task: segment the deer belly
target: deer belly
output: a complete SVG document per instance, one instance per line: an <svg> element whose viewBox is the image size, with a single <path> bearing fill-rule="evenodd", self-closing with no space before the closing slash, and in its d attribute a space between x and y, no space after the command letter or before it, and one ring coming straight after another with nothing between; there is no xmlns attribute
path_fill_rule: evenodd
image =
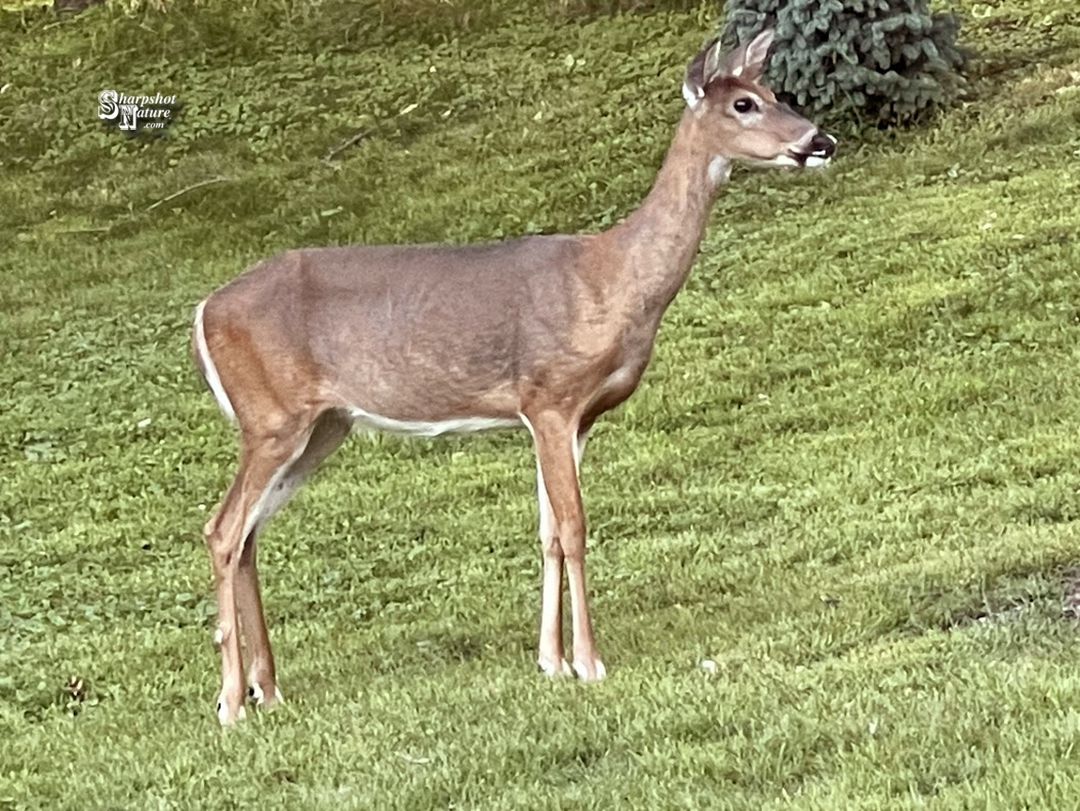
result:
<svg viewBox="0 0 1080 811"><path fill-rule="evenodd" d="M363 430L374 430L405 435L429 437L450 433L468 433L495 429L518 428L524 426L520 418L469 416L440 419L429 421L396 419L367 411L357 406L349 406L348 411L355 428Z"/></svg>

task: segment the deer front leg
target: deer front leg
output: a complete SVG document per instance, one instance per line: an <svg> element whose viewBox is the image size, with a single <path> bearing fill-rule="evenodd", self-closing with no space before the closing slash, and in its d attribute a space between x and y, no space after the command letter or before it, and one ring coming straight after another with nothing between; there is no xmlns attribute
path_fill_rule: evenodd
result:
<svg viewBox="0 0 1080 811"><path fill-rule="evenodd" d="M539 514L539 534L541 542L543 566L542 601L538 664L542 671L550 676L569 676L574 674L565 659L562 636L562 608L563 554L556 530L556 520L547 493L542 470L537 462L537 483Z"/></svg>
<svg viewBox="0 0 1080 811"><path fill-rule="evenodd" d="M550 608L549 595L555 593L561 599L561 572L554 566L559 559L565 568L570 590L574 654L573 669L580 679L591 681L602 679L607 672L596 651L589 610L585 577L585 521L577 474L579 451L577 426L552 410L536 415L531 423L536 449L541 482L550 508L549 519L554 521L554 532L560 549L549 554L545 547L544 590L544 619L559 620L558 605ZM542 621L541 650L543 655L545 625Z"/></svg>

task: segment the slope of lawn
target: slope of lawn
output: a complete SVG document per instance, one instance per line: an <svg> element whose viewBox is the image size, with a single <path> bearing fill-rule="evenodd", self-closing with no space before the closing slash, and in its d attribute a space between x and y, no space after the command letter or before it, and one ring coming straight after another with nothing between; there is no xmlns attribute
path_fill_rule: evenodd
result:
<svg viewBox="0 0 1080 811"><path fill-rule="evenodd" d="M1080 794L1080 647L1070 597L1080 542L1080 12L1054 0L965 2L965 42L977 54L964 103L914 129L886 134L840 130L841 152L826 173L734 172L687 287L671 308L640 392L595 429L584 465L594 617L610 678L599 686L547 681L534 670L540 580L531 452L526 433L426 440L354 437L263 534L260 550L265 598L286 704L222 733L213 715L219 668L210 640L215 608L200 528L235 468L235 437L192 368L187 346L194 303L253 261L291 245L482 240L528 233L602 229L626 215L647 190L680 113L682 68L716 22L715 5L653 4L621 14L569 4L266 0L235 4L179 2L138 12L120 2L71 16L30 8L0 16L0 809L465 808L1069 808ZM97 120L97 95L175 93L181 106L165 137L129 137Z"/></svg>

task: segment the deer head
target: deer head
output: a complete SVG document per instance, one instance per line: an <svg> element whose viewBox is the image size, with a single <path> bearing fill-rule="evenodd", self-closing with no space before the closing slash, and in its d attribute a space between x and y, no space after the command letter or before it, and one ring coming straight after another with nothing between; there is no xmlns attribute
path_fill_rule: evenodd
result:
<svg viewBox="0 0 1080 811"><path fill-rule="evenodd" d="M683 88L683 94L705 141L713 152L713 158L756 166L812 167L825 165L834 152L836 140L780 102L760 80L774 35L773 30L767 30L727 54L722 53L718 39L708 43L689 64Z"/></svg>

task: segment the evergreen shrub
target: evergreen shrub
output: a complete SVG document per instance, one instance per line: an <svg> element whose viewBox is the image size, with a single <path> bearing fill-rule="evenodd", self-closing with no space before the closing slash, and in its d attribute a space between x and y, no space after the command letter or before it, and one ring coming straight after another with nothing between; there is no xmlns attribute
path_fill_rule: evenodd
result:
<svg viewBox="0 0 1080 811"><path fill-rule="evenodd" d="M883 126L911 122L930 109L943 107L953 102L965 86L961 71L967 55L956 43L961 20L955 13L930 11L928 0L727 0L721 36L728 48L745 41L771 25L777 34L766 78L777 95L817 119L855 118L859 124Z"/></svg>

